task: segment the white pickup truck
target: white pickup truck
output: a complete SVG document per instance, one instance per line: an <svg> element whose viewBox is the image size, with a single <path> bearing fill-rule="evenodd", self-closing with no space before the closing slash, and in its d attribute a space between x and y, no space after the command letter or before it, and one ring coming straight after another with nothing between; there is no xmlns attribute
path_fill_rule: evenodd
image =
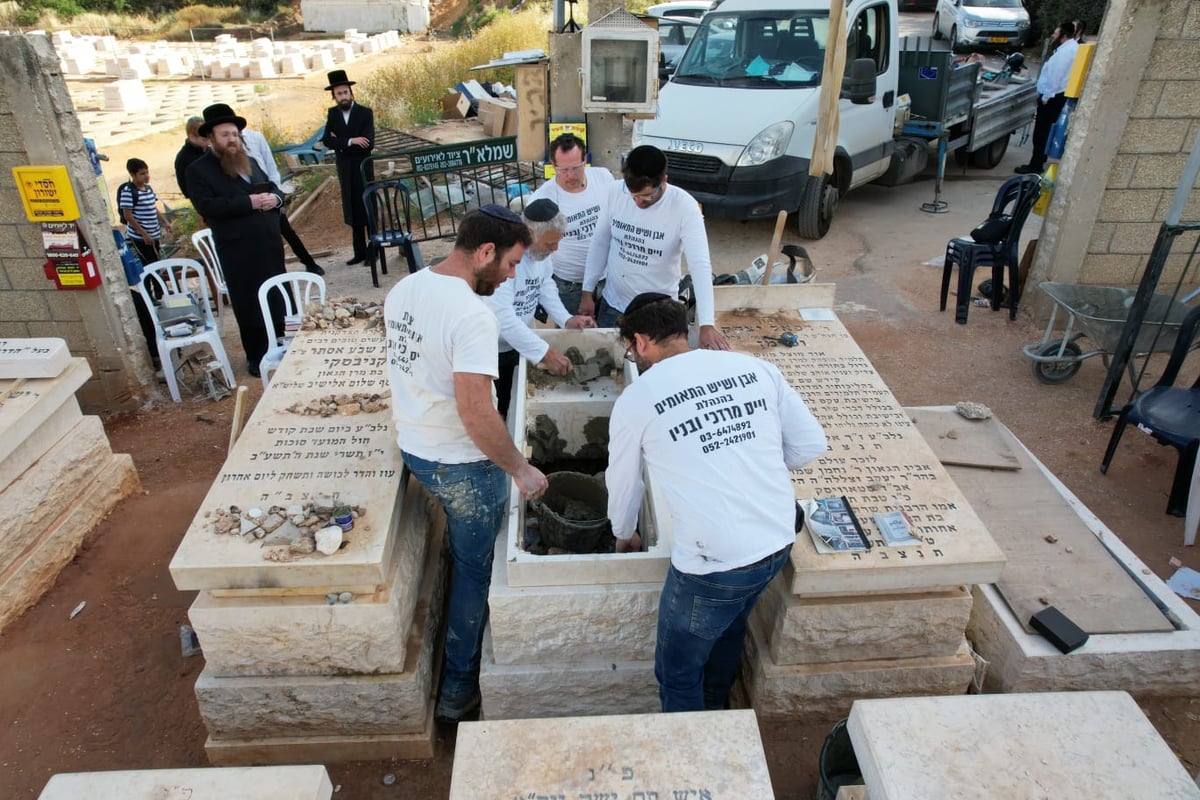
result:
<svg viewBox="0 0 1200 800"><path fill-rule="evenodd" d="M707 216L740 219L774 218L780 210L798 213L800 236L814 240L827 234L841 195L872 180L892 184L911 179L927 166L931 144L938 143L940 158L953 151L983 167L993 167L1005 153L1010 133L1032 121L1038 100L1032 79L997 80L994 91L979 81L979 63L952 67L951 54L926 48L900 51L897 0L848 0L846 8L847 49L846 78L839 106L840 124L833 172L816 179L808 175L819 105L819 93L829 26L828 3L821 0L723 0L706 15L671 79L661 90L656 117L634 124L633 145L654 144L667 154L669 180L695 196ZM897 122L898 96L911 97L911 120Z"/></svg>

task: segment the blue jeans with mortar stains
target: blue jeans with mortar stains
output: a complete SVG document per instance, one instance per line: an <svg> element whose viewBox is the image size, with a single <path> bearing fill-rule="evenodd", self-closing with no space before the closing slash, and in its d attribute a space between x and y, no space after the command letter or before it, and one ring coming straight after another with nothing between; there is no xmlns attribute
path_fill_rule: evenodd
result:
<svg viewBox="0 0 1200 800"><path fill-rule="evenodd" d="M507 502L509 478L500 467L488 460L459 464L447 464L425 460L402 451L403 461L419 482L437 498L445 511L453 569L448 608L442 685L439 706L452 712L464 708L477 695L483 633L488 617L488 599L495 543Z"/></svg>
<svg viewBox="0 0 1200 800"><path fill-rule="evenodd" d="M655 658L655 674L660 686L661 708L665 712L720 710L725 708L742 654L747 620L761 594L789 557L791 544L781 550L750 565L721 572L699 575L685 573L671 566L660 597Z"/></svg>

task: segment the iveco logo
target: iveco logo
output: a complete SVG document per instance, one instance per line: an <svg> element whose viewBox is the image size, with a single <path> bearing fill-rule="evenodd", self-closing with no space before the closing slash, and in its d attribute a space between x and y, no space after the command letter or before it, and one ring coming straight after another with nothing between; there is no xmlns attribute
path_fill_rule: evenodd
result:
<svg viewBox="0 0 1200 800"><path fill-rule="evenodd" d="M674 151L694 153L702 153L704 149L703 143L689 140L678 140L670 139L667 144L667 149Z"/></svg>

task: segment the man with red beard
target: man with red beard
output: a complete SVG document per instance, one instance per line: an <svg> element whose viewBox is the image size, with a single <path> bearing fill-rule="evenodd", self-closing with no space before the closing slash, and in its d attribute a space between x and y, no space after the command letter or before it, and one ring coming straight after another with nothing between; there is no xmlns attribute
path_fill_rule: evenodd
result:
<svg viewBox="0 0 1200 800"><path fill-rule="evenodd" d="M199 214L209 223L220 256L250 375L260 377L259 364L269 346L268 335L257 298L258 289L268 278L285 272L283 245L280 228L280 211L283 201L283 192L270 181L259 165L249 158L240 135L247 121L226 104L215 104L204 109L199 135L210 140L210 150L187 167L186 179L190 198ZM282 325L283 310L277 293L272 292L272 311L277 327Z"/></svg>
<svg viewBox="0 0 1200 800"><path fill-rule="evenodd" d="M401 458L413 475L439 500L445 510L453 568L447 616L443 676L434 718L454 724L480 707L479 673L495 542L507 503L510 475L526 501L542 495L548 479L518 452L496 408L493 380L497 377L499 326L493 313L479 297L491 295L502 282L512 277L533 237L521 218L504 206L486 205L462 218L452 253L440 263L405 277L388 294L384 308L387 343L387 370Z"/></svg>

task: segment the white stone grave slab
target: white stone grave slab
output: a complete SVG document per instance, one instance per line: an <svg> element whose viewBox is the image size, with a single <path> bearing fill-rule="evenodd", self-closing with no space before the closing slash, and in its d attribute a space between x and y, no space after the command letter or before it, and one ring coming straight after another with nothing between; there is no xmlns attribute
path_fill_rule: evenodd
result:
<svg viewBox="0 0 1200 800"><path fill-rule="evenodd" d="M449 800L526 797L615 798L710 798L714 800L772 799L774 795L758 729L752 710L570 718L546 720L479 721L459 725Z"/></svg>
<svg viewBox="0 0 1200 800"><path fill-rule="evenodd" d="M328 50L322 49L311 54L308 61L309 70L317 71L321 71L330 69L335 64L332 52Z"/></svg>
<svg viewBox="0 0 1200 800"><path fill-rule="evenodd" d="M249 77L249 69L247 63L242 60L237 60L229 63L226 67L226 77L231 80L243 80Z"/></svg>
<svg viewBox="0 0 1200 800"><path fill-rule="evenodd" d="M307 69L303 55L298 53L293 53L282 56L278 60L278 70L280 75L299 75L305 73Z"/></svg>
<svg viewBox="0 0 1200 800"><path fill-rule="evenodd" d="M142 800L225 800L235 797L239 800L331 800L333 786L324 765L231 768L207 768L68 773L53 776L39 796L39 800Z"/></svg>
<svg viewBox="0 0 1200 800"><path fill-rule="evenodd" d="M272 56L263 56L251 59L248 68L249 77L256 79L265 79L277 77Z"/></svg>
<svg viewBox="0 0 1200 800"><path fill-rule="evenodd" d="M626 554L581 554L535 555L523 546L528 506L510 480L509 505L506 513L507 577L510 586L551 586L623 583L660 583L665 577L670 557L670 523L665 513L667 506L652 477L646 476L647 495L638 529L645 543L643 552ZM607 350L622 373L621 378L600 377L581 385L565 382L542 386L530 381L530 365L523 359L518 368L509 416L516 447L530 454L529 432L541 415L550 418L564 442L563 457L575 456L589 443L586 431L598 418L607 418L624 382L632 379L636 369L623 360L624 352L611 329L577 331L576 330L537 330L560 354L575 346L588 359L599 349Z"/></svg>
<svg viewBox="0 0 1200 800"><path fill-rule="evenodd" d="M34 427L24 439L19 440L14 449L0 460L0 489L5 488L25 472L82 419L82 413L73 394L68 401L64 402L42 422ZM4 416L0 406L0 419Z"/></svg>
<svg viewBox="0 0 1200 800"><path fill-rule="evenodd" d="M25 380L18 386L15 380L0 380L0 393L8 394L0 404L0 464L2 464L20 448L29 436L54 415L65 405L72 406L78 413L78 405L74 394L92 375L86 359L72 357L66 369L55 378ZM8 481L4 481L0 486L6 485Z"/></svg>
<svg viewBox="0 0 1200 800"><path fill-rule="evenodd" d="M37 379L58 377L67 367L72 359L64 339L58 338L5 339L0 338L0 380L17 379Z"/></svg>
<svg viewBox="0 0 1200 800"><path fill-rule="evenodd" d="M1053 693L865 700L854 703L847 727L871 800L947 797L970 799L1043 797L1067 800L1149 797L1178 800L1200 798L1200 790L1132 698L1122 691Z"/></svg>
<svg viewBox="0 0 1200 800"><path fill-rule="evenodd" d="M899 501L914 519L923 544L907 548L876 546L866 553L821 554L803 533L792 551L793 593L804 596L845 595L951 589L957 585L994 582L998 577L1006 558L884 382L832 310L829 285L797 284L766 287L719 287L715 292L718 325L735 349L774 363L804 399L824 428L830 442L830 451L813 465L793 473L797 497L846 496L869 534L876 534L871 515L892 510ZM785 331L796 333L801 343L793 348L781 345L777 338Z"/></svg>
<svg viewBox="0 0 1200 800"><path fill-rule="evenodd" d="M401 463L389 409L352 416L304 416L287 412L286 407L332 394L386 391L384 340L377 330L356 329L300 333L221 470L170 564L172 575L180 589L216 589L284 587L383 586L389 578L394 540L391 532L401 499L398 491ZM331 504L335 491L340 502L366 507L366 515L358 519L343 548L329 557L318 554L283 563L265 560L263 549L236 536L214 533L211 516L216 509L236 506L245 509L257 504L285 506L310 500Z"/></svg>
<svg viewBox="0 0 1200 800"><path fill-rule="evenodd" d="M104 86L104 111L116 111L125 113L142 111L150 107L150 103L141 79L121 79Z"/></svg>

